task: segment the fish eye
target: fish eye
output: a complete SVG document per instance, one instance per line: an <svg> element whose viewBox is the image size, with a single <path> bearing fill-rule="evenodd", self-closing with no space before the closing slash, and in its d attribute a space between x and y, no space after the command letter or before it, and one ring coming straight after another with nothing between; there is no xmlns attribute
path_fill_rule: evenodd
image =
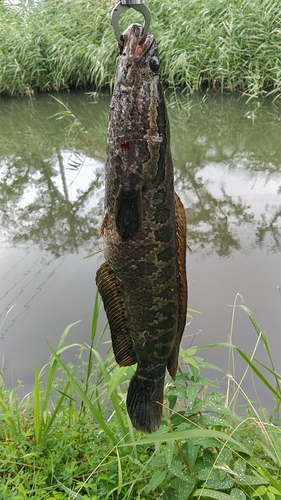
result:
<svg viewBox="0 0 281 500"><path fill-rule="evenodd" d="M160 66L159 61L157 57L152 57L149 62L149 65L151 69L153 72L157 72L158 71Z"/></svg>

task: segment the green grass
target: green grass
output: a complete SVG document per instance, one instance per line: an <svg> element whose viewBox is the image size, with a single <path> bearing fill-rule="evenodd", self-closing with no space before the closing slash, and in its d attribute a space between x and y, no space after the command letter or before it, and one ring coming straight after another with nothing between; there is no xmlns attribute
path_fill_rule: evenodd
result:
<svg viewBox="0 0 281 500"><path fill-rule="evenodd" d="M208 89L223 92L242 92L252 97L270 93L279 95L281 87L281 59L280 50L281 28L281 4L275 0L230 0L226 3L219 0L146 0L153 16L151 28L159 45L163 78L166 86L187 93L193 93ZM37 92L52 91L80 87L91 87L96 90L112 88L116 65L117 47L108 17L114 3L109 0L92 1L78 0L67 2L54 0L45 2L34 7L8 8L0 4L0 93L8 95L32 95ZM125 28L133 19L142 23L142 17L132 9L121 18L121 28Z"/></svg>
<svg viewBox="0 0 281 500"><path fill-rule="evenodd" d="M40 371L36 364L33 393L20 400L17 389L7 389L2 377L0 392L0 499L92 499L184 500L193 499L244 500L248 499L281 500L281 430L277 424L281 401L280 376L276 371L268 342L251 311L242 305L268 356L269 366L255 358L255 350L250 354L234 346L232 339L234 333L232 320L232 332L228 343L215 345L229 352L230 368L233 352L237 351L245 361L245 371L252 370L275 398L276 406L274 413L267 419L244 395L248 413L244 417L236 413L236 387L243 391L229 370L230 387L222 394L214 382L204 375L204 369L222 371L200 358L196 347L181 351L179 372L175 381L167 380L161 427L155 434L147 435L134 431L126 412L125 401L128 382L135 367L121 368L116 365L111 350L104 361L97 351L106 329L98 330L100 300L96 294L89 345L67 344L67 336L70 328L79 329L78 322L66 328L56 350L50 345L51 359ZM65 364L63 356L69 348L77 351L77 363L73 365ZM267 372L274 376L275 384L271 387L266 378ZM233 309L233 319L239 306L236 299Z"/></svg>

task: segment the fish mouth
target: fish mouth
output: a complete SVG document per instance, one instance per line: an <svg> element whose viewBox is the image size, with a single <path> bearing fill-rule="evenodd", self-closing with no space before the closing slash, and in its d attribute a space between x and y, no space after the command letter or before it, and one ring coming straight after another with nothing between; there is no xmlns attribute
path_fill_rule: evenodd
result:
<svg viewBox="0 0 281 500"><path fill-rule="evenodd" d="M142 32L143 28L141 24L135 23L130 25L122 35L123 46L121 50L120 57L122 57L124 66L128 68L134 63L136 63L142 59L152 47L154 43L154 35L148 35L142 36Z"/></svg>

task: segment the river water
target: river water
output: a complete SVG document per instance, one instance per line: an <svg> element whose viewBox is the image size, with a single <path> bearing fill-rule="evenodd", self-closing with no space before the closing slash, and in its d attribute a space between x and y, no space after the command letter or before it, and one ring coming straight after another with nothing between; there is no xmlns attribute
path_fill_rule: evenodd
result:
<svg viewBox="0 0 281 500"><path fill-rule="evenodd" d="M66 325L81 320L69 333L68 342L89 343L93 305L96 291L95 273L103 258L101 251L90 258L85 257L102 249L102 242L97 236L103 208L105 144L109 96L102 96L96 101L86 93L70 93L57 96L43 95L30 100L0 99L0 201L1 205L0 268L0 351L5 382L10 387L22 379L25 393L32 389L35 360L43 367L50 355L46 338L55 348ZM182 344L184 348L228 341L231 331L234 344L251 355L259 339L246 313L240 308L236 308L233 321L233 303L244 304L250 308L269 340L277 370L281 371L281 252L281 106L268 101L261 105L236 97L212 96L191 100L184 109L170 106L171 144L174 161L176 189L186 207L188 226L188 243L191 250L187 255L189 290L189 307L197 312L191 312ZM274 405L269 391L248 373L242 387L252 400L257 400L257 392L263 406L269 409ZM198 349L198 355L228 372L228 352L226 348ZM245 370L245 362L236 354L234 379L239 382ZM269 365L263 346L259 344L255 355ZM226 386L227 377L219 372L207 373ZM100 347L103 354L109 349L107 344ZM77 359L74 348L70 360ZM102 314L101 326L106 320Z"/></svg>

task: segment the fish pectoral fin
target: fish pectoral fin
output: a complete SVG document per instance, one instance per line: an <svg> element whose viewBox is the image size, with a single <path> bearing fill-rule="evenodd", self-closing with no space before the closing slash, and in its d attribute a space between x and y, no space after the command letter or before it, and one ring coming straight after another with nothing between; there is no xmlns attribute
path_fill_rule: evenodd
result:
<svg viewBox="0 0 281 500"><path fill-rule="evenodd" d="M129 366L137 362L137 358L135 352L128 319L127 317L125 305L120 284L120 282L109 265L107 263L103 263L98 270L96 276L96 281L97 287L103 301L109 324L111 335L113 351L117 363L121 366Z"/></svg>
<svg viewBox="0 0 281 500"><path fill-rule="evenodd" d="M141 225L142 219L142 196L140 190L127 191L121 186L116 197L114 208L115 219L117 231L123 242L131 237L137 232Z"/></svg>
<svg viewBox="0 0 281 500"><path fill-rule="evenodd" d="M178 320L178 329L173 348L167 363L167 368L171 376L175 378L177 370L179 349L186 322L187 304L188 291L187 287L186 268L186 216L184 207L178 195L175 192L175 212L176 234L177 259L178 275L178 301L179 305Z"/></svg>

